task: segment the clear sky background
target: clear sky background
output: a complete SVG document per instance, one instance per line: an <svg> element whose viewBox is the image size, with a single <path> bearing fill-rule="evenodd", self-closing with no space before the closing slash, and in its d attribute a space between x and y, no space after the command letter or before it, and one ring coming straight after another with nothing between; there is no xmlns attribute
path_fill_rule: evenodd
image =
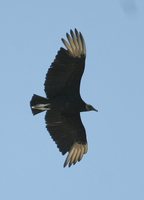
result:
<svg viewBox="0 0 144 200"><path fill-rule="evenodd" d="M108 200L144 200L144 0L103 0L99 1L95 0L76 0L70 1L64 0L58 1L38 0L12 1L0 1L0 114L0 200L36 200L61 199L66 200L81 199L85 200L89 199ZM87 54L86 67L81 86L81 93L84 100L96 107L100 111L97 113L91 112L82 114L82 120L86 128L89 146L89 151L82 161L76 165L69 168L63 168L63 164L65 157L61 155L49 135L45 127L44 118L44 113L38 115L33 117L29 106L29 102L33 93L45 96L43 89L43 85L46 73L58 50L62 45L61 39L70 29L76 28L83 33L87 47Z"/></svg>

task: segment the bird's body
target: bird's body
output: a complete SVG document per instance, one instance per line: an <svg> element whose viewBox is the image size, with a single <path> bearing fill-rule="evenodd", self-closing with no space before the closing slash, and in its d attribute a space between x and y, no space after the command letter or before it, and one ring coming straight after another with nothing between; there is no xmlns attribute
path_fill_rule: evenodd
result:
<svg viewBox="0 0 144 200"><path fill-rule="evenodd" d="M73 113L86 111L85 104L82 100L81 98L68 96L68 97L61 96L61 97L56 98L52 98L51 101L52 109L57 110L58 110L63 113Z"/></svg>
<svg viewBox="0 0 144 200"><path fill-rule="evenodd" d="M66 49L62 48L59 50L54 61L51 65L46 75L45 85L45 91L47 98L42 97L37 95L33 95L30 104L32 111L34 115L39 113L43 111L47 111L45 116L46 126L51 136L56 143L60 151L64 154L68 152L68 155L64 164L64 168L67 164L70 166L81 160L83 156L87 151L87 141L86 136L85 129L81 121L80 112L93 110L98 111L90 105L85 103L82 99L80 95L80 83L82 75L84 71L86 54L86 48L84 40L82 34L75 29L74 33L71 29L70 34L72 35L67 34L68 43L66 40L62 39Z"/></svg>

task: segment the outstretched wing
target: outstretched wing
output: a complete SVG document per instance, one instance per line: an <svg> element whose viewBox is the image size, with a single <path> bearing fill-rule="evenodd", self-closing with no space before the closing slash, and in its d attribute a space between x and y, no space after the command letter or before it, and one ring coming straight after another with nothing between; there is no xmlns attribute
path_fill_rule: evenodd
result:
<svg viewBox="0 0 144 200"><path fill-rule="evenodd" d="M69 165L69 167L73 164L77 163L76 162L81 160L83 156L87 151L87 145L86 134L85 129L81 121L80 115L79 113L71 115L64 115L57 111L49 110L51 111L47 111L45 118L46 124L46 126L51 136L57 145L60 151L63 155L68 152L68 155L65 161L64 166Z"/></svg>
<svg viewBox="0 0 144 200"><path fill-rule="evenodd" d="M46 78L44 86L45 86L45 92L48 98L53 97L60 95L79 95L80 83L82 75L84 70L86 53L86 49L85 42L83 38L82 34L75 29L74 33L71 29L70 34L70 36L67 32L66 36L68 41L62 39L62 41L67 49L61 48L59 50L54 61L51 65L46 75Z"/></svg>

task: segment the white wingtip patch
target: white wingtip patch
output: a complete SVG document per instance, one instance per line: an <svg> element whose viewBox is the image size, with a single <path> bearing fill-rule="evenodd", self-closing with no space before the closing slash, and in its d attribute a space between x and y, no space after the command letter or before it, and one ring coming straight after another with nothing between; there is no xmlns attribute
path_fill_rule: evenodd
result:
<svg viewBox="0 0 144 200"><path fill-rule="evenodd" d="M72 147L68 154L68 155L64 163L64 167L66 167L68 164L69 168L73 163L73 165L77 163L75 162L78 162L82 159L83 155L87 153L88 149L88 145L87 144L83 144L75 143Z"/></svg>
<svg viewBox="0 0 144 200"><path fill-rule="evenodd" d="M66 33L67 41L66 40L62 38L62 41L65 46L70 54L71 55L74 57L81 57L83 54L85 57L86 53L86 47L84 39L80 31L79 33L76 28L74 33L71 29L70 31L70 34Z"/></svg>

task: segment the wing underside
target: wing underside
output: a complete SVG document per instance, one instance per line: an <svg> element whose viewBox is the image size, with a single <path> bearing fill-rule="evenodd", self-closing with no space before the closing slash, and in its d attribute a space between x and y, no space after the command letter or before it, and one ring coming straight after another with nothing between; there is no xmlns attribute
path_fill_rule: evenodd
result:
<svg viewBox="0 0 144 200"><path fill-rule="evenodd" d="M86 49L84 40L82 34L76 30L75 29L75 33L71 30L71 35L67 34L67 42L64 38L62 40L66 48L67 49L61 48L60 49L57 54L46 75L45 86L45 90L47 97L53 97L59 95L69 95L69 93L76 95L79 95L80 83L82 75L84 70L86 53Z"/></svg>
<svg viewBox="0 0 144 200"><path fill-rule="evenodd" d="M47 111L45 118L46 124L46 126L51 136L57 145L60 151L63 155L68 152L68 155L64 164L64 168L67 165L71 166L71 165L76 163L76 162L81 160L83 156L87 151L87 143L85 130L83 125L81 121L80 115L79 113L71 115L64 115L57 111L54 111L50 110L52 111Z"/></svg>

